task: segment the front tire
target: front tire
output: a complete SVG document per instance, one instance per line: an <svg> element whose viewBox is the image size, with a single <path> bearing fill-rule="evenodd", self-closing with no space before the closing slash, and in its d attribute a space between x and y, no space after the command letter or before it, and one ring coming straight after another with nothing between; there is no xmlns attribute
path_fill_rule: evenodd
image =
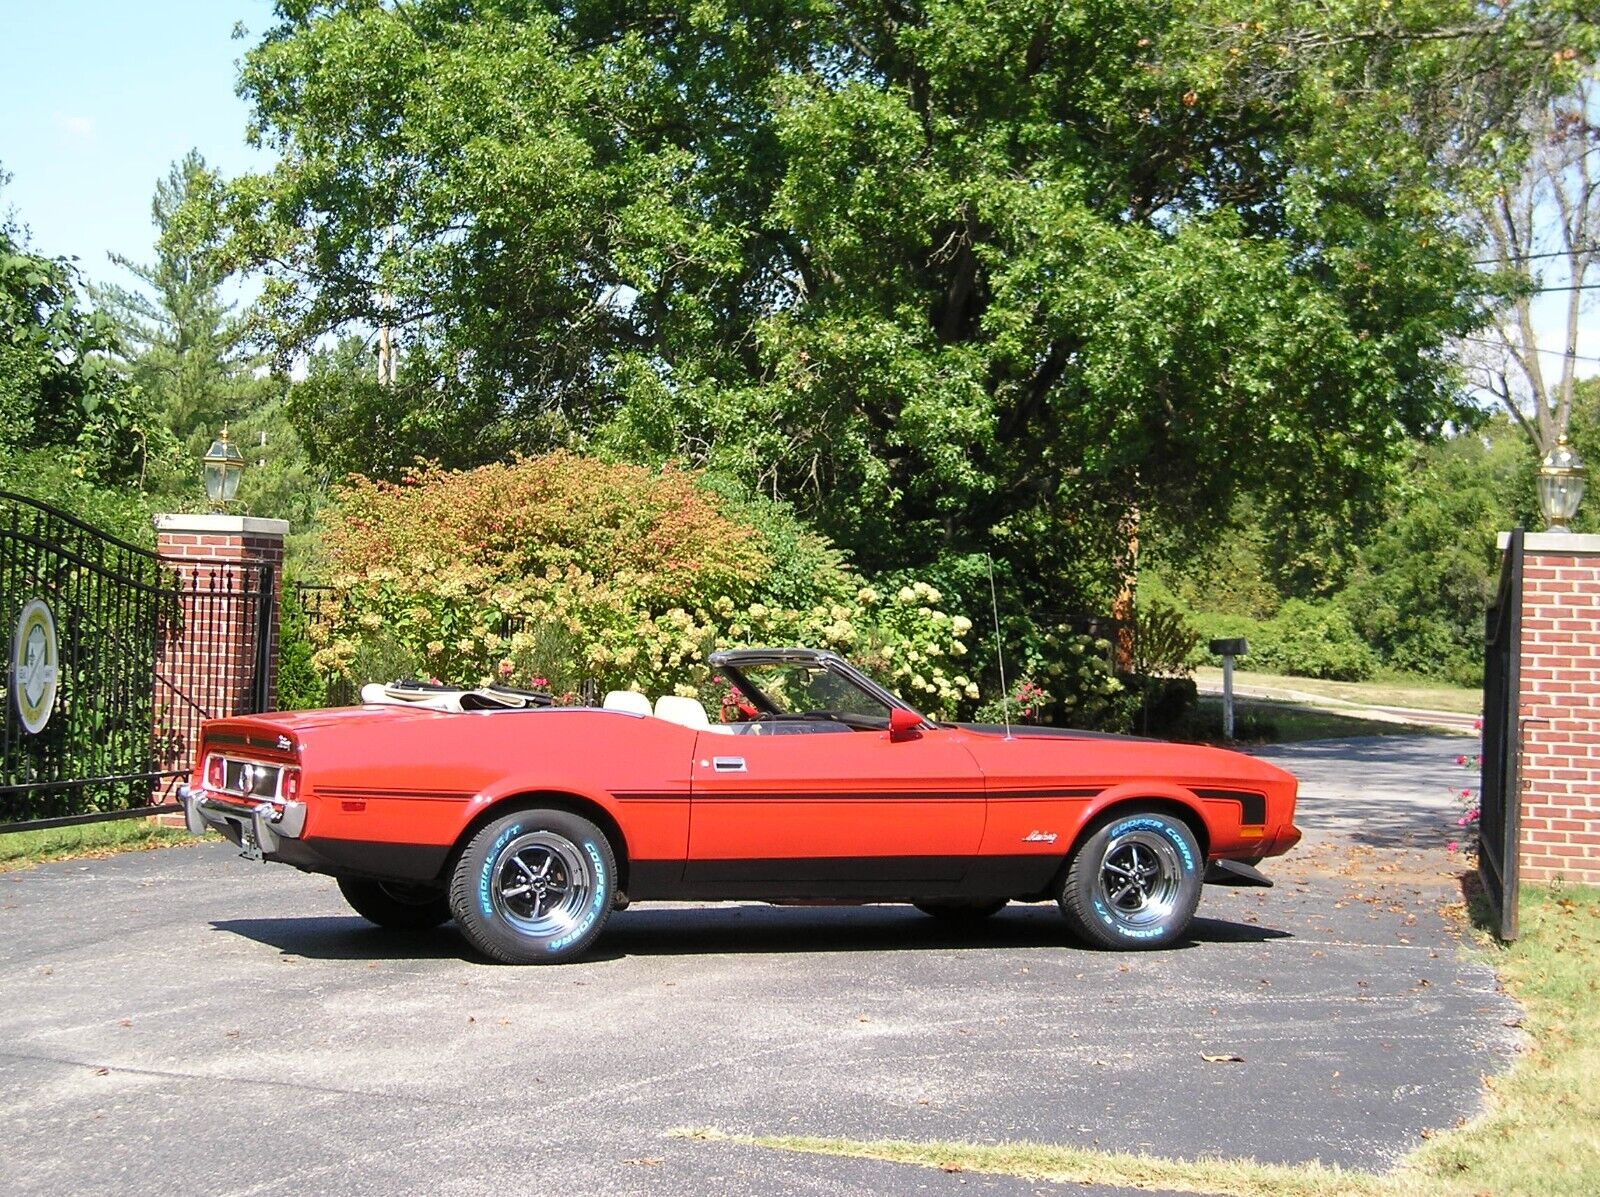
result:
<svg viewBox="0 0 1600 1197"><path fill-rule="evenodd" d="M1144 809L1119 813L1101 822L1077 850L1070 862L1058 900L1072 932L1091 945L1112 950L1148 950L1168 947L1186 934L1198 905L1204 865L1196 837L1184 821L1164 811Z"/></svg>
<svg viewBox="0 0 1600 1197"><path fill-rule="evenodd" d="M502 963L558 963L580 956L600 933L612 908L617 882L614 852L606 836L591 822L567 811L535 809L512 812L487 824L473 837L457 863L450 889L450 907L468 940L482 953Z"/></svg>
<svg viewBox="0 0 1600 1197"><path fill-rule="evenodd" d="M445 893L435 888L351 877L338 877L337 883L342 895L355 912L376 925L392 930L413 931L429 929L448 921L452 916Z"/></svg>

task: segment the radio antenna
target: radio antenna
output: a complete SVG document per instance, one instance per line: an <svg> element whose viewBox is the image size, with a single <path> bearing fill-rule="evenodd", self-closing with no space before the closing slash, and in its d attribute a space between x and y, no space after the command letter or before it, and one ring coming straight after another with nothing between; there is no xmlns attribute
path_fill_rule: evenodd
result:
<svg viewBox="0 0 1600 1197"><path fill-rule="evenodd" d="M1011 727L1009 717L1009 697L1004 665L1003 645L998 614L997 590L995 585L992 556L986 553L991 591L991 600L993 620L996 639L995 643L1000 677L1002 709L1005 728L1005 739L1012 739Z"/></svg>

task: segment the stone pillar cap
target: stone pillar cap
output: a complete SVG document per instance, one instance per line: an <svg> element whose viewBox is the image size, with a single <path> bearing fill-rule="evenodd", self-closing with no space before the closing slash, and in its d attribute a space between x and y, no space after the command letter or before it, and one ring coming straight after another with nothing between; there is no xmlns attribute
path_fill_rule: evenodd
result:
<svg viewBox="0 0 1600 1197"><path fill-rule="evenodd" d="M154 516L154 525L159 532L179 534L273 536L283 539L288 533L290 524L287 520L220 514L203 513L199 514L158 514Z"/></svg>

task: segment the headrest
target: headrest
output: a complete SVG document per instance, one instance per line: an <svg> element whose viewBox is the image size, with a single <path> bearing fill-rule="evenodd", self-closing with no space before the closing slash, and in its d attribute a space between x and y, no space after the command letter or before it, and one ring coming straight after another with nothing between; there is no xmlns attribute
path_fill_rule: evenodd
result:
<svg viewBox="0 0 1600 1197"><path fill-rule="evenodd" d="M620 711L647 716L653 713L648 697L636 691L626 690L612 690L605 695L602 705L603 709Z"/></svg>
<svg viewBox="0 0 1600 1197"><path fill-rule="evenodd" d="M698 700L674 695L664 695L656 700L654 712L656 718L675 723L694 729L706 729L710 727L709 719L704 708Z"/></svg>

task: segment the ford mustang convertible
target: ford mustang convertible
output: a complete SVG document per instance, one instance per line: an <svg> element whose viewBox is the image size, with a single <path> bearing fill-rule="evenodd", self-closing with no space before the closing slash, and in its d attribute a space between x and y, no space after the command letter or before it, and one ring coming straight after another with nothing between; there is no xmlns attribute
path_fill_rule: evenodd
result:
<svg viewBox="0 0 1600 1197"><path fill-rule="evenodd" d="M1057 901L1074 935L1097 947L1147 949L1171 945L1186 935L1204 882L1271 884L1252 866L1295 845L1295 778L1270 764L1218 749L1054 729L941 724L925 717L834 653L805 649L744 649L715 653L709 660L733 689L714 724L696 699L613 691L600 708L567 708L523 692L367 687L362 707L220 719L205 723L194 776L180 791L191 831L218 830L250 857L332 875L355 911L383 927L416 929L455 919L468 940L489 957L511 963L570 961L595 942L612 911L640 899L903 902L941 919L978 921L1012 902Z"/></svg>

